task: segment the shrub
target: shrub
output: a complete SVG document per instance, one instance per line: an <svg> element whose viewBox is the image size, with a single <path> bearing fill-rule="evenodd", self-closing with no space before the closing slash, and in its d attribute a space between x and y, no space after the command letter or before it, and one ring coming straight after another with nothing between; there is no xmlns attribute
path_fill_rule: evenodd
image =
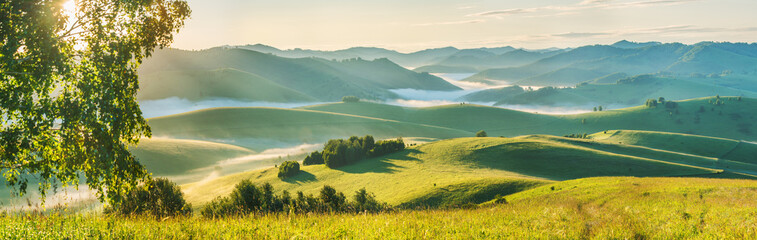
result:
<svg viewBox="0 0 757 240"><path fill-rule="evenodd" d="M298 162L296 161L285 161L279 166L279 170L278 177L280 178L284 178L291 177L297 175L300 171L300 166Z"/></svg>
<svg viewBox="0 0 757 240"><path fill-rule="evenodd" d="M375 198L374 195L366 191L363 187L362 189L358 190L353 197L353 205L355 211L360 212L377 212L385 210L389 208L386 204L378 202Z"/></svg>
<svg viewBox="0 0 757 240"><path fill-rule="evenodd" d="M260 210L260 206L262 205L262 193L250 180L246 179L235 185L234 189L230 195L231 204L235 205L239 210L241 214L245 214L249 213L253 211Z"/></svg>
<svg viewBox="0 0 757 240"><path fill-rule="evenodd" d="M342 102L349 103L359 102L361 100L358 97L354 96L345 96L342 98Z"/></svg>
<svg viewBox="0 0 757 240"><path fill-rule="evenodd" d="M656 107L658 103L659 102L655 99L648 99L645 104L646 107Z"/></svg>
<svg viewBox="0 0 757 240"><path fill-rule="evenodd" d="M482 131L478 131L476 134L476 137L487 137L487 133L485 131L481 130Z"/></svg>
<svg viewBox="0 0 757 240"><path fill-rule="evenodd" d="M191 214L191 205L187 204L180 189L176 184L165 178L157 178L152 180L149 184L142 184L128 193L122 202L114 207L106 207L104 211L107 213L114 213L124 215L134 215L147 214L157 218L170 217L180 215L187 215Z"/></svg>
<svg viewBox="0 0 757 240"><path fill-rule="evenodd" d="M332 187L325 185L320 192L319 200L323 203L326 208L325 210L329 211L334 212L342 211L345 204L345 197L343 193L337 191Z"/></svg>
<svg viewBox="0 0 757 240"><path fill-rule="evenodd" d="M310 165L324 164L324 160L322 155L323 154L317 151L314 151L303 160L303 165L307 166Z"/></svg>

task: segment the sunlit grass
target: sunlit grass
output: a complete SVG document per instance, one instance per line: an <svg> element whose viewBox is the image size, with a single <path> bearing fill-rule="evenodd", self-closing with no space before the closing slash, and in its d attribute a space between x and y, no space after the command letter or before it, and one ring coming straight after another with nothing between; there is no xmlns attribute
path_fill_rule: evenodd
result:
<svg viewBox="0 0 757 240"><path fill-rule="evenodd" d="M474 209L430 210L406 210L377 214L329 214L289 215L285 214L222 219L206 219L197 217L159 220L144 218L125 218L96 215L40 216L26 217L10 216L0 217L0 238L56 239L68 238L188 239L192 238L209 239L415 239L521 239L525 238L560 239L754 239L757 234L757 182L749 180L734 180L679 178L622 178L588 178L555 183L507 197L509 204L487 205Z"/></svg>

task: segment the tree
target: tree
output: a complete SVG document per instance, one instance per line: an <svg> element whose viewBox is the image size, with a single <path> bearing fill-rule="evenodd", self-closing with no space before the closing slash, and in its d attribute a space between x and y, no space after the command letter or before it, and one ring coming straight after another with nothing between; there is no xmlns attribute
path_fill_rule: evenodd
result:
<svg viewBox="0 0 757 240"><path fill-rule="evenodd" d="M593 107L593 111L596 112L597 111L597 107L595 107L597 106Z"/></svg>
<svg viewBox="0 0 757 240"><path fill-rule="evenodd" d="M298 162L294 161L285 161L279 166L279 170L278 177L283 179L284 178L291 177L297 175L300 171L300 166Z"/></svg>
<svg viewBox="0 0 757 240"><path fill-rule="evenodd" d="M487 137L487 133L485 131L481 130L482 131L478 131L476 134L476 137Z"/></svg>
<svg viewBox="0 0 757 240"><path fill-rule="evenodd" d="M324 160L322 155L320 152L316 151L314 151L303 160L303 165L307 166L310 165L324 164Z"/></svg>
<svg viewBox="0 0 757 240"><path fill-rule="evenodd" d="M358 102L361 100L358 97L354 96L344 96L342 99L342 101L346 103L351 103Z"/></svg>
<svg viewBox="0 0 757 240"><path fill-rule="evenodd" d="M602 106L598 106L598 111L603 111L603 107Z"/></svg>
<svg viewBox="0 0 757 240"><path fill-rule="evenodd" d="M53 186L78 186L81 173L85 176L87 184L95 191L99 200L117 203L141 181L150 179L146 170L127 150L129 145L136 145L142 136L150 137L150 130L136 101L138 86L137 68L144 58L149 57L155 48L168 46L173 40L173 33L182 27L191 10L184 0L139 1L133 0L78 0L74 14L68 14L62 7L65 0L29 0L25 1L5 1L0 4L0 105L0 170L7 181L21 196L25 193L30 178L40 179L39 189L43 200L47 189Z"/></svg>
<svg viewBox="0 0 757 240"><path fill-rule="evenodd" d="M191 205L187 204L179 186L165 178L153 179L153 183L149 184L144 184L140 187L134 188L127 194L122 203L116 206L109 206L105 208L105 213L114 213L123 215L142 214L148 214L157 218L161 218L169 216L186 215L191 214Z"/></svg>

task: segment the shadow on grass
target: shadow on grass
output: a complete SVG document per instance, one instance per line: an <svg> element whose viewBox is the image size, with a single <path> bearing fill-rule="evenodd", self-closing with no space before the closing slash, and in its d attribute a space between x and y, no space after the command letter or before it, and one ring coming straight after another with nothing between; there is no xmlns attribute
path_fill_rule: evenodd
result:
<svg viewBox="0 0 757 240"><path fill-rule="evenodd" d="M283 179L282 181L289 183L298 184L304 183L313 182L317 181L317 178L312 174L308 172L304 171L300 171L297 175Z"/></svg>
<svg viewBox="0 0 757 240"><path fill-rule="evenodd" d="M348 173L360 174L361 173L393 173L398 171L396 169L405 168L390 162L389 160L410 161L419 161L421 160L410 155L421 153L421 151L414 149L407 149L400 152L374 158L368 158L354 164L334 169Z"/></svg>

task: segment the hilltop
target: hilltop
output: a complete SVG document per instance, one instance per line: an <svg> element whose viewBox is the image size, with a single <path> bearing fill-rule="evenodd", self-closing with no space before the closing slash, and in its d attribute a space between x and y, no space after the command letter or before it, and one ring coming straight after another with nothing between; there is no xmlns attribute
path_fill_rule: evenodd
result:
<svg viewBox="0 0 757 240"><path fill-rule="evenodd" d="M685 176L743 178L752 176L735 173L724 173L723 169L727 167L715 159L694 154L690 151L674 152L626 144L540 135L530 135L513 138L463 138L444 140L410 147L404 151L383 157L369 159L337 169L330 169L322 165L303 166L299 175L283 180L279 179L275 168L235 174L199 183L188 184L183 186L189 200L198 204L206 202L217 196L227 194L235 183L243 179L249 179L258 184L271 183L275 189L313 193L322 185L328 185L351 192L364 187L375 194L377 198L395 205L410 206L421 205L438 206L471 202L478 203L491 199L496 195L504 195L517 192L554 181L600 176ZM757 165L741 164L738 170L753 172ZM675 141L688 141L689 146L701 144L681 136Z"/></svg>
<svg viewBox="0 0 757 240"><path fill-rule="evenodd" d="M406 69L385 59L368 60L352 59L338 61L315 58L286 58L239 48L215 48L199 51L188 51L173 49L168 49L157 51L139 67L141 91L138 95L139 99L157 99L175 97L196 100L219 98L225 98L282 102L323 101L337 101L347 94L369 99L399 98L388 89L410 88L426 90L448 91L461 89L441 79L426 73L417 73Z"/></svg>

